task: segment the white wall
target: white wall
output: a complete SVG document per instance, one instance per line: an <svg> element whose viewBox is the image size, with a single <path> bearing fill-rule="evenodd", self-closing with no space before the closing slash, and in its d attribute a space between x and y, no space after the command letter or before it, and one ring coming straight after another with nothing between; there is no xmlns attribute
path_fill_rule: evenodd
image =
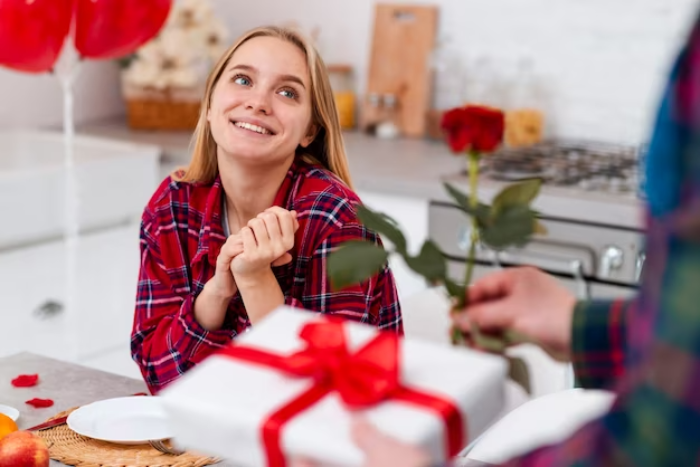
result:
<svg viewBox="0 0 700 467"><path fill-rule="evenodd" d="M449 36L469 65L477 56L487 56L502 66L511 66L522 56L531 55L548 91L549 111L557 134L563 136L637 142L644 139L670 59L680 43L688 24L693 18L698 0L433 0L404 0L396 3L437 4L441 8L440 36ZM371 41L374 0L256 0L252 2L237 0L213 0L219 14L228 23L233 37L247 29L258 25L293 20L309 30L321 26L321 48L327 62L349 62L357 68L360 88L364 86ZM60 93L56 82L49 77L38 78L2 71L0 77L0 127L55 124L60 122ZM86 66L79 89L77 116L81 120L124 112L118 90L117 72L113 64L93 63Z"/></svg>
<svg viewBox="0 0 700 467"><path fill-rule="evenodd" d="M440 36L449 36L469 67L480 56L487 56L504 66L512 66L521 57L531 55L548 91L549 110L557 134L563 136L634 142L644 140L670 60L681 42L700 2L696 0L476 0L392 1L387 3L425 4L430 3L440 6ZM263 0L247 3L218 0L216 5L221 15L227 19L235 35L253 26L293 19L308 30L321 26L321 49L327 62L342 61L353 63L360 77L360 87L364 86L371 41L374 0L299 0L293 1Z"/></svg>
<svg viewBox="0 0 700 467"><path fill-rule="evenodd" d="M17 72L6 68L0 68L0 128L61 126L63 119L63 99L60 85L57 77L48 73L40 74L29 74ZM75 116L78 123L94 119L100 119L124 112L119 85L117 64L111 61L85 61L80 64L78 79L75 86Z"/></svg>

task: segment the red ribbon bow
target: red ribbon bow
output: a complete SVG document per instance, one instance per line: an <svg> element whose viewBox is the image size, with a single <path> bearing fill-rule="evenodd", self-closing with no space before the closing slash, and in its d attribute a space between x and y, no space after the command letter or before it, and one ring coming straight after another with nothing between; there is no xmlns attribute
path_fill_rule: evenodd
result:
<svg viewBox="0 0 700 467"><path fill-rule="evenodd" d="M459 453L462 447L464 428L458 408L451 401L402 385L399 378L399 338L394 334L381 332L355 353L348 351L343 323L335 320L307 323L301 330L299 335L306 344L305 348L289 356L280 356L259 349L234 345L220 351L220 355L252 363L271 367L292 376L311 378L316 382L312 387L269 416L262 424L262 433L269 467L284 467L285 459L280 447L280 430L285 423L333 391L337 392L348 408L355 409L370 407L387 400L395 400L420 406L437 413L445 423L447 452L450 457Z"/></svg>

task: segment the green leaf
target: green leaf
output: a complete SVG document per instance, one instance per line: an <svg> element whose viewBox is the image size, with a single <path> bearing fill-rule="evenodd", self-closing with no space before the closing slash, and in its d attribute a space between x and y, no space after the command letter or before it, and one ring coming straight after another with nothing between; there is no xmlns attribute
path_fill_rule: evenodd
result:
<svg viewBox="0 0 700 467"><path fill-rule="evenodd" d="M447 183L443 184L448 193L463 212L476 217L480 226L487 224L490 216L491 207L483 203L479 202L477 206L476 210L471 207L470 198L466 195Z"/></svg>
<svg viewBox="0 0 700 467"><path fill-rule="evenodd" d="M464 306L466 292L464 286L459 284L450 278L446 277L444 280L444 284L449 296L457 300L458 305L460 308Z"/></svg>
<svg viewBox="0 0 700 467"><path fill-rule="evenodd" d="M342 244L339 248L331 253L328 260L328 274L334 289L339 290L349 286L358 284L369 278L378 272L385 264L389 255L387 251L373 243L365 241L351 241Z"/></svg>
<svg viewBox="0 0 700 467"><path fill-rule="evenodd" d="M499 354L503 354L508 345L503 335L488 334L481 332L477 326L472 326L470 330L471 335L474 342L478 347L486 351Z"/></svg>
<svg viewBox="0 0 700 467"><path fill-rule="evenodd" d="M493 216L498 216L501 211L509 207L520 206L529 206L539 193L542 181L539 179L529 179L509 185L500 192L494 199L492 204L493 208Z"/></svg>
<svg viewBox="0 0 700 467"><path fill-rule="evenodd" d="M412 270L425 278L428 282L433 283L438 281L442 282L445 280L447 271L446 260L443 254L437 246L431 239L424 243L420 252L416 257L411 257L407 254L403 256L407 264Z"/></svg>
<svg viewBox="0 0 700 467"><path fill-rule="evenodd" d="M509 246L522 246L529 240L534 232L536 223L535 212L523 205L504 208L499 215L492 220L491 224L481 229L481 240L492 248L498 249L502 249Z"/></svg>
<svg viewBox="0 0 700 467"><path fill-rule="evenodd" d="M397 252L406 252L406 241L403 233L399 230L398 223L386 214L375 212L363 205L357 205L358 217L365 226L385 237L395 245Z"/></svg>
<svg viewBox="0 0 700 467"><path fill-rule="evenodd" d="M465 194L458 190L448 183L443 183L444 186L448 193L457 204L464 210L471 214L472 210L469 197Z"/></svg>
<svg viewBox="0 0 700 467"><path fill-rule="evenodd" d="M452 326L450 333L451 344L454 346L466 346L467 344L465 337L459 329L459 328Z"/></svg>
<svg viewBox="0 0 700 467"><path fill-rule="evenodd" d="M530 375L528 367L523 359L515 357L508 357L509 365L509 378L521 386L528 394L532 394Z"/></svg>

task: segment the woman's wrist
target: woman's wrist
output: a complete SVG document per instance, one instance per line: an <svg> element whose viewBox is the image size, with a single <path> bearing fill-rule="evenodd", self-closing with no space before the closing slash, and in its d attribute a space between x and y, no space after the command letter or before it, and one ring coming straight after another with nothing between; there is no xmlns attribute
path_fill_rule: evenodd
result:
<svg viewBox="0 0 700 467"><path fill-rule="evenodd" d="M209 280L205 285L202 291L195 300L194 307L194 315L196 320L202 327L208 331L215 331L220 329L223 324L229 303L233 296L221 291L213 280Z"/></svg>
<svg viewBox="0 0 700 467"><path fill-rule="evenodd" d="M230 301L236 293L237 289L235 282L230 277L227 284L225 280L223 285L221 284L217 272L205 285L208 294L221 301Z"/></svg>
<svg viewBox="0 0 700 467"><path fill-rule="evenodd" d="M251 324L255 324L267 316L271 312L278 307L284 304L285 298L277 279L270 267L257 274L243 276L236 276L236 281Z"/></svg>
<svg viewBox="0 0 700 467"><path fill-rule="evenodd" d="M238 288L243 296L244 291L248 291L265 286L273 281L276 283L276 278L271 267L268 267L252 273L246 274L233 274Z"/></svg>

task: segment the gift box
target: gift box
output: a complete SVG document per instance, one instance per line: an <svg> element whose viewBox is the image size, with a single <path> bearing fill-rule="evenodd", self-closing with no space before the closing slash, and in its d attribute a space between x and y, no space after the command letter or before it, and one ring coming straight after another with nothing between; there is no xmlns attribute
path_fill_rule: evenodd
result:
<svg viewBox="0 0 700 467"><path fill-rule="evenodd" d="M350 428L354 414L360 413L381 430L402 441L423 447L435 461L441 461L458 453L495 421L504 405L505 362L502 358L469 350L404 339L369 326L335 319L316 313L281 307L222 351L207 358L160 393L178 446L221 457L241 466L280 466L293 457L311 458L323 465L356 466L362 463L363 455L350 438Z"/></svg>

